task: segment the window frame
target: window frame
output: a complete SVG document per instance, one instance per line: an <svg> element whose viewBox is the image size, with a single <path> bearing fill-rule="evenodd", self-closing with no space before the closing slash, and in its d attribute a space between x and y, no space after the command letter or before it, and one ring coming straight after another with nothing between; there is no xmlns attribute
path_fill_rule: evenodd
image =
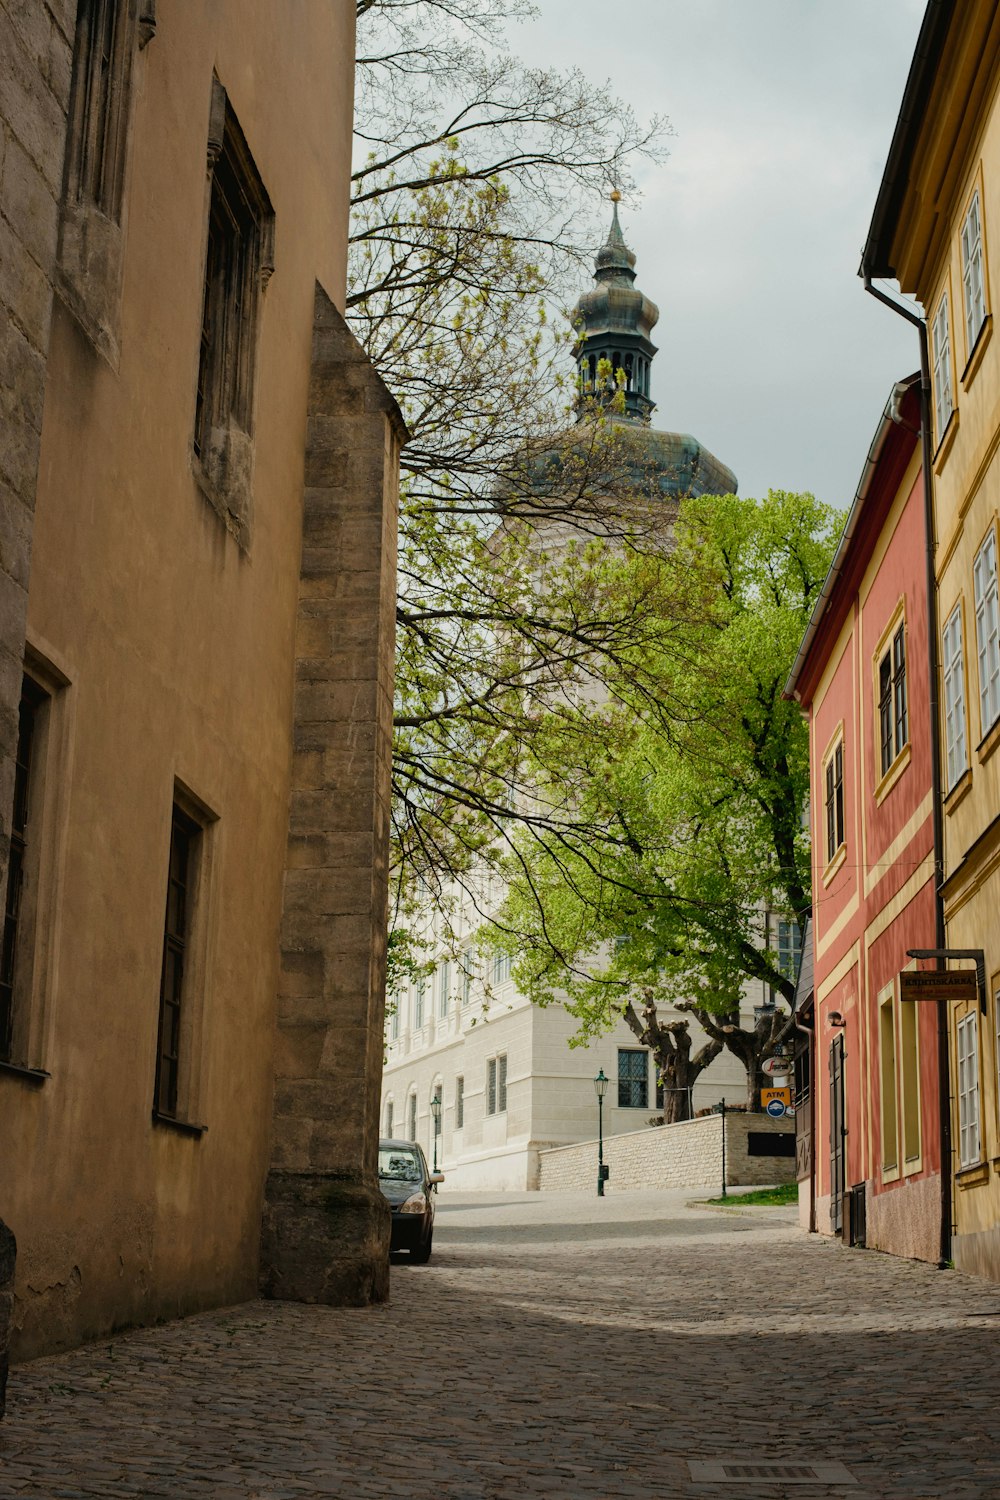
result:
<svg viewBox="0 0 1000 1500"><path fill-rule="evenodd" d="M965 1169L979 1165L982 1160L982 1144L980 1098L978 1018L977 1010L972 1010L958 1020L956 1028L956 1098L959 1120L958 1144L960 1168ZM974 1150L966 1149L974 1143ZM973 1076L969 1084L970 1070ZM973 1044L968 1047L969 1038Z"/></svg>
<svg viewBox="0 0 1000 1500"><path fill-rule="evenodd" d="M263 296L274 270L274 210L245 136L218 77L213 74L210 110L199 354L191 441L193 470L200 487L228 531L245 551L249 547L252 529L252 482L256 401Z"/></svg>
<svg viewBox="0 0 1000 1500"><path fill-rule="evenodd" d="M495 1054L486 1060L486 1114L489 1119L507 1113L507 1076L508 1054L504 1052Z"/></svg>
<svg viewBox="0 0 1000 1500"><path fill-rule="evenodd" d="M938 302L931 327L932 375L935 434L939 448L955 410L953 359L950 323L949 288L945 287ZM949 405L946 413L944 409L946 400ZM940 332L943 318L943 338Z"/></svg>
<svg viewBox="0 0 1000 1500"><path fill-rule="evenodd" d="M174 781L166 829L168 854L161 905L163 938L160 961L151 1111L153 1123L199 1137L208 1127L196 1119L203 1111L202 1088L203 1036L205 1017L210 1008L214 968L214 950L217 933L215 879L218 815L183 782ZM186 932L180 980L178 1055L174 1090L168 1081L164 1100L163 1061L164 988L169 946L168 935L174 831L179 822L189 828L193 847L192 866L189 870Z"/></svg>
<svg viewBox="0 0 1000 1500"><path fill-rule="evenodd" d="M156 27L155 0L78 0L75 27L57 256L57 287L60 297L95 350L116 372L119 364L121 328L121 300L137 55L151 39ZM107 38L109 21L112 33L108 49L94 44L99 35Z"/></svg>
<svg viewBox="0 0 1000 1500"><path fill-rule="evenodd" d="M982 210L982 197L978 181L970 196L959 234L967 360L971 356L987 319L988 312L986 292L985 241ZM976 308L970 302L970 273L978 265L978 321L974 321ZM976 219L975 239L973 248L976 253L974 259L970 251L967 229L974 212Z"/></svg>
<svg viewBox="0 0 1000 1500"><path fill-rule="evenodd" d="M822 760L822 772L824 823L823 828L824 870L829 871L846 845L845 739L843 724L840 724Z"/></svg>
<svg viewBox="0 0 1000 1500"><path fill-rule="evenodd" d="M616 1100L618 1109L649 1109L649 1050L645 1048L621 1047L617 1047L617 1091ZM643 1069L641 1079L637 1069L632 1075L622 1074L622 1059L627 1058L643 1058ZM633 1090L640 1085L641 1099L637 1101L629 1099L623 1102L623 1085Z"/></svg>
<svg viewBox="0 0 1000 1500"><path fill-rule="evenodd" d="M438 1001L437 1012L439 1020L447 1019L449 1011L450 989L451 981L450 977L451 969L450 959L445 958L439 961L437 971Z"/></svg>
<svg viewBox="0 0 1000 1500"><path fill-rule="evenodd" d="M985 738L1000 718L1000 565L998 559L996 521L992 520L973 558L973 600L976 634L976 658L980 723L980 741ZM988 598L980 587L981 576L980 561L988 548L992 554L992 628L986 635L985 642L981 623L987 613ZM993 666L984 684L983 662L992 645Z"/></svg>
<svg viewBox="0 0 1000 1500"><path fill-rule="evenodd" d="M942 625L942 705L944 724L946 793L954 789L970 766L969 754L964 639L964 611L960 598ZM954 622L957 632L957 651L949 659L949 631ZM960 711L960 733L953 736L951 730L953 710ZM951 697L951 684L957 680L957 694ZM961 764L956 763L959 744L961 749ZM953 750L955 767L953 771Z"/></svg>

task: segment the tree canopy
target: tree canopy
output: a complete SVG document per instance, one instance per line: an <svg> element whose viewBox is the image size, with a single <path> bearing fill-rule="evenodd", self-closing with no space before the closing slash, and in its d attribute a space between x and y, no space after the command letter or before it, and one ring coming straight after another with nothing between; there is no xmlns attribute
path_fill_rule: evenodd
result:
<svg viewBox="0 0 1000 1500"><path fill-rule="evenodd" d="M675 626L649 670L661 685L656 700L636 696L624 670L607 702L581 704L573 730L579 745L590 731L590 756L572 784L582 820L607 831L599 842L563 828L556 837L536 828L517 837L502 864L510 887L493 941L513 952L518 986L539 1004L563 1000L578 1020L582 1039L608 1028L620 1014L657 1050L651 1027L658 1003L694 1013L712 1040L740 1055L755 1089L757 1066L787 1032L795 976L781 964L771 920L802 924L810 909L807 730L798 707L781 696L791 663L827 571L840 524L837 514L808 496L773 492L762 502L728 496L682 501L672 548L659 564L659 606ZM539 797L566 795L559 750L569 714L560 704L536 738L533 774ZM749 980L785 1003L751 1029L740 1028L740 1001Z"/></svg>

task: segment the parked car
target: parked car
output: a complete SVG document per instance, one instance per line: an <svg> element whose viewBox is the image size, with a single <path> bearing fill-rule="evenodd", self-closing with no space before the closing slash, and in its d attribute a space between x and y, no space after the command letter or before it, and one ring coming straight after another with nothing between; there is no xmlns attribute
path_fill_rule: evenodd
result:
<svg viewBox="0 0 1000 1500"><path fill-rule="evenodd" d="M442 1173L430 1173L421 1147L414 1142L380 1138L378 1167L379 1185L391 1208L392 1217L390 1251L408 1250L411 1261L424 1265L431 1257L434 1216L434 1187L445 1180Z"/></svg>

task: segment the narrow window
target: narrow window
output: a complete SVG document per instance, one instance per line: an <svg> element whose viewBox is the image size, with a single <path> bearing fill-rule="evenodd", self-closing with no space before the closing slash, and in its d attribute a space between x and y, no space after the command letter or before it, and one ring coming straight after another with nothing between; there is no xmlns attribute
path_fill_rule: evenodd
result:
<svg viewBox="0 0 1000 1500"><path fill-rule="evenodd" d="M979 193L977 189L974 193L961 232L963 286L966 324L967 352L971 355L985 318L984 285L982 255L982 242Z"/></svg>
<svg viewBox="0 0 1000 1500"><path fill-rule="evenodd" d="M801 953L801 932L797 922L779 918L777 922L776 943L778 966L783 975L794 982L797 978Z"/></svg>
<svg viewBox="0 0 1000 1500"><path fill-rule="evenodd" d="M893 997L890 989L888 997L881 1001L879 1009L881 1104L882 1165L884 1171L898 1167L896 1055Z"/></svg>
<svg viewBox="0 0 1000 1500"><path fill-rule="evenodd" d="M409 1124L408 1135L410 1140L415 1142L417 1138L417 1096L413 1092L409 1097Z"/></svg>
<svg viewBox="0 0 1000 1500"><path fill-rule="evenodd" d="M456 1107L456 1121L455 1128L460 1131L464 1126L464 1076L460 1075L456 1077L455 1087Z"/></svg>
<svg viewBox="0 0 1000 1500"><path fill-rule="evenodd" d="M665 1089L663 1076L658 1067L655 1067L655 1108L661 1112L665 1106Z"/></svg>
<svg viewBox="0 0 1000 1500"><path fill-rule="evenodd" d="M117 368L119 350L123 237L122 228L135 55L155 30L154 0L78 0L58 254L61 296L96 349Z"/></svg>
<svg viewBox="0 0 1000 1500"><path fill-rule="evenodd" d="M976 1012L971 1012L958 1023L957 1034L959 1113L959 1145L960 1163L962 1167L978 1164L980 1160L978 1039Z"/></svg>
<svg viewBox="0 0 1000 1500"><path fill-rule="evenodd" d="M953 411L951 376L950 330L947 293L942 298L933 323L932 339L933 347L933 370L936 432L939 443Z"/></svg>
<svg viewBox="0 0 1000 1500"><path fill-rule="evenodd" d="M438 974L438 1010L439 1018L446 1019L448 1013L450 994L450 963L447 959L440 963Z"/></svg>
<svg viewBox="0 0 1000 1500"><path fill-rule="evenodd" d="M915 1001L901 1001L900 1006L900 1076L903 1130L903 1146L905 1162L910 1163L919 1159L921 1154L921 1138L919 1076L919 1040L917 1006Z"/></svg>
<svg viewBox="0 0 1000 1500"><path fill-rule="evenodd" d="M905 626L901 623L880 659L878 669L880 751L881 774L885 775L905 746L908 738L908 720L905 642Z"/></svg>
<svg viewBox="0 0 1000 1500"><path fill-rule="evenodd" d="M392 1138L393 1134L394 1120L394 1108L392 1100L387 1100L384 1107L384 1128L383 1133L386 1138Z"/></svg>
<svg viewBox="0 0 1000 1500"><path fill-rule="evenodd" d="M946 622L943 632L943 659L947 790L953 788L968 767L966 716L964 693L964 661L961 607L957 605Z"/></svg>
<svg viewBox="0 0 1000 1500"><path fill-rule="evenodd" d="M472 975L472 960L471 955L466 955L463 966L462 981L462 1004L463 1008L469 1005L471 997Z"/></svg>
<svg viewBox="0 0 1000 1500"><path fill-rule="evenodd" d="M218 80L213 80L208 159L212 168L193 444L209 498L242 544L248 542L255 369L260 298L273 267L273 211L242 132Z"/></svg>
<svg viewBox="0 0 1000 1500"><path fill-rule="evenodd" d="M981 718L981 734L985 735L1000 715L1000 611L998 607L997 561L995 531L991 528L974 561L974 582Z"/></svg>
<svg viewBox="0 0 1000 1500"><path fill-rule="evenodd" d="M175 803L172 816L160 994L154 1113L170 1118L177 1118L184 1019L184 973L190 935L191 913L197 853L202 831Z"/></svg>
<svg viewBox="0 0 1000 1500"><path fill-rule="evenodd" d="M502 952L498 952L494 955L493 968L493 984L505 983L510 977L511 971L511 959L509 954Z"/></svg>
<svg viewBox="0 0 1000 1500"><path fill-rule="evenodd" d="M622 1108L648 1108L648 1053L644 1050L618 1049L618 1106Z"/></svg>
<svg viewBox="0 0 1000 1500"><path fill-rule="evenodd" d="M507 1054L500 1054L497 1059L497 1109L500 1114L507 1111Z"/></svg>
<svg viewBox="0 0 1000 1500"><path fill-rule="evenodd" d="M491 1116L497 1114L497 1058L492 1058L487 1061L487 1115Z"/></svg>
<svg viewBox="0 0 1000 1500"><path fill-rule="evenodd" d="M419 1029L423 1026L424 1020L426 985L426 980L422 977L417 983L415 992L414 1013L414 1028Z"/></svg>
<svg viewBox="0 0 1000 1500"><path fill-rule="evenodd" d="M35 833L36 812L39 805L38 769L36 756L40 716L48 699L43 690L28 677L23 677L20 702L3 939L0 951L0 1059L10 1062L24 1062L26 1055L24 1033L30 992L28 955L24 951L31 938L25 931L25 913L34 905L29 888L38 863L30 857L29 844Z"/></svg>
<svg viewBox="0 0 1000 1500"><path fill-rule="evenodd" d="M827 864L831 861L844 843L843 743L842 739L837 745L826 766L825 783L825 805L827 832Z"/></svg>
<svg viewBox="0 0 1000 1500"><path fill-rule="evenodd" d="M390 1027L390 1038L397 1041L400 1035L402 999L398 993L393 993L389 999L391 1012Z"/></svg>

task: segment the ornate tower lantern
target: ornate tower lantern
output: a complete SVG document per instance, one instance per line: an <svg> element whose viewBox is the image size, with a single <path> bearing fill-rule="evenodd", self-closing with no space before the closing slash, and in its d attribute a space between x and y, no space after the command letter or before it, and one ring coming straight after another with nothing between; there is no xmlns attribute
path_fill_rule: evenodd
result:
<svg viewBox="0 0 1000 1500"><path fill-rule="evenodd" d="M625 243L618 217L619 192L610 194L614 207L608 238L595 260L595 288L581 296L572 315L579 334L575 350L582 398L613 396L619 385L618 371L622 370L626 418L647 424L656 404L650 399L650 366L657 349L649 336L660 315L655 304L635 287L635 256ZM600 371L602 360L610 367L610 373ZM581 399L578 417L582 418L586 409Z"/></svg>

